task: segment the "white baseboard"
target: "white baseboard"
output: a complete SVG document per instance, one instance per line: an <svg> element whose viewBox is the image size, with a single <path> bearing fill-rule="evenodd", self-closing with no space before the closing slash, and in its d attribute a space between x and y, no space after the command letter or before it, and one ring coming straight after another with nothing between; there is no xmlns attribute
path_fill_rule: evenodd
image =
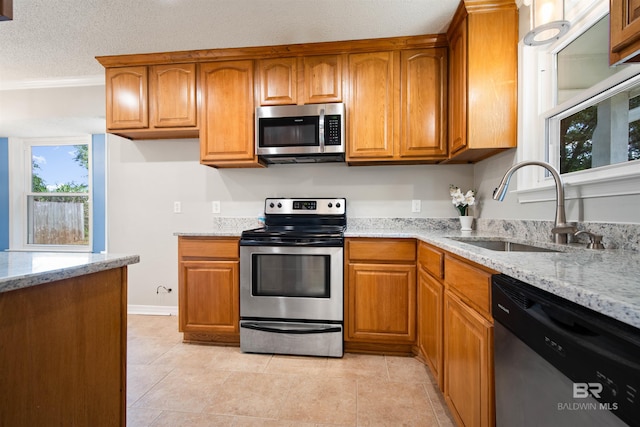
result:
<svg viewBox="0 0 640 427"><path fill-rule="evenodd" d="M127 310L128 314L153 315L164 315L168 316L172 315L177 316L178 314L178 306L162 306L140 305L128 305Z"/></svg>

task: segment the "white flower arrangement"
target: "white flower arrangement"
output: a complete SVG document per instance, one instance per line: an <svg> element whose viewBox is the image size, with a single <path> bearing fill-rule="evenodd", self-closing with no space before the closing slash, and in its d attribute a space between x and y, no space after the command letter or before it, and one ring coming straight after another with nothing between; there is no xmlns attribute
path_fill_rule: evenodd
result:
<svg viewBox="0 0 640 427"><path fill-rule="evenodd" d="M475 190L470 190L463 194L459 187L450 184L450 194L452 198L452 202L458 210L461 216L467 216L468 206L474 205L476 192Z"/></svg>

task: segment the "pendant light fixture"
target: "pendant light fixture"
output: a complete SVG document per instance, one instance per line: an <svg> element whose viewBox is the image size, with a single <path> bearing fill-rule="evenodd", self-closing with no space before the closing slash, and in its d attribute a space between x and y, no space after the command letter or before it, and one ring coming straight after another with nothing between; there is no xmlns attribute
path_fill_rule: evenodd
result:
<svg viewBox="0 0 640 427"><path fill-rule="evenodd" d="M564 0L531 0L530 11L531 29L528 34L524 37L524 44L531 46L537 46L553 42L567 33L570 27L570 22L564 19Z"/></svg>

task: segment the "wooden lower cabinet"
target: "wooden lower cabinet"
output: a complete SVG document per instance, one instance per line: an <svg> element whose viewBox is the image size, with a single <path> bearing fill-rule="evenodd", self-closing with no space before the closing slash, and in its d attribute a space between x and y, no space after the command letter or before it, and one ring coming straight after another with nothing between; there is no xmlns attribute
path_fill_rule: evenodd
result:
<svg viewBox="0 0 640 427"><path fill-rule="evenodd" d="M184 333L184 341L207 342L225 344L239 344L239 253L238 238L213 238L179 237L179 330Z"/></svg>
<svg viewBox="0 0 640 427"><path fill-rule="evenodd" d="M444 297L444 391L445 399L454 417L459 425L470 427L474 426L487 427L495 425L493 358L493 324L468 306L452 293L446 290Z"/></svg>
<svg viewBox="0 0 640 427"><path fill-rule="evenodd" d="M0 407L0 426L84 426L109 427L126 425L127 299L127 267L125 266L0 293Z"/></svg>
<svg viewBox="0 0 640 427"><path fill-rule="evenodd" d="M346 249L347 257L345 276L345 350L349 351L410 354L416 339L416 284L415 241L411 239L347 239Z"/></svg>
<svg viewBox="0 0 640 427"><path fill-rule="evenodd" d="M418 313L417 317L418 331L418 347L420 354L431 370L440 388L443 389L443 299L444 289L443 285L421 269L418 276Z"/></svg>
<svg viewBox="0 0 640 427"><path fill-rule="evenodd" d="M433 246L421 241L418 245L418 278L417 343L417 354L426 362L437 381L439 388L443 390L443 302L444 286L443 282L444 274L444 252Z"/></svg>

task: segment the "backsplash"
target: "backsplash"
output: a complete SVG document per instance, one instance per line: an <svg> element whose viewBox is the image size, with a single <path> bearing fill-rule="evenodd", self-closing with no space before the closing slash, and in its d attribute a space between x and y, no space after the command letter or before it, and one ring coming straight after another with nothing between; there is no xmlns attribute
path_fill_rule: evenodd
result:
<svg viewBox="0 0 640 427"><path fill-rule="evenodd" d="M459 229L459 222L457 218L359 218L347 217L347 226L349 230L357 231L381 229L392 230L404 230L411 231L411 229L428 230L442 230L442 231Z"/></svg>
<svg viewBox="0 0 640 427"><path fill-rule="evenodd" d="M405 230L409 232L413 229L438 231L459 230L460 224L457 217L451 218L358 218L348 217L348 229L353 231L382 229L389 230ZM503 220L476 218L473 226L476 234L490 233L494 235L501 235L536 241L552 241L551 230L555 224L551 221L521 220ZM640 252L640 224L587 222L577 223L578 230L584 230L604 236L602 240L606 249L622 249ZM259 227L264 224L256 218L240 217L213 217L213 227L215 231L233 230L238 231ZM576 241L587 243L589 238L582 236Z"/></svg>
<svg viewBox="0 0 640 427"><path fill-rule="evenodd" d="M497 220L480 218L476 219L475 230L480 234L484 232L516 237L527 240L540 241L552 241L551 229L555 226L553 221L515 220ZM602 235L603 237L602 241L607 249L620 249L636 251L640 251L640 224L607 223L593 222L582 222L577 224L577 229L588 231L592 233ZM588 237L584 236L580 236L575 242L588 243Z"/></svg>

